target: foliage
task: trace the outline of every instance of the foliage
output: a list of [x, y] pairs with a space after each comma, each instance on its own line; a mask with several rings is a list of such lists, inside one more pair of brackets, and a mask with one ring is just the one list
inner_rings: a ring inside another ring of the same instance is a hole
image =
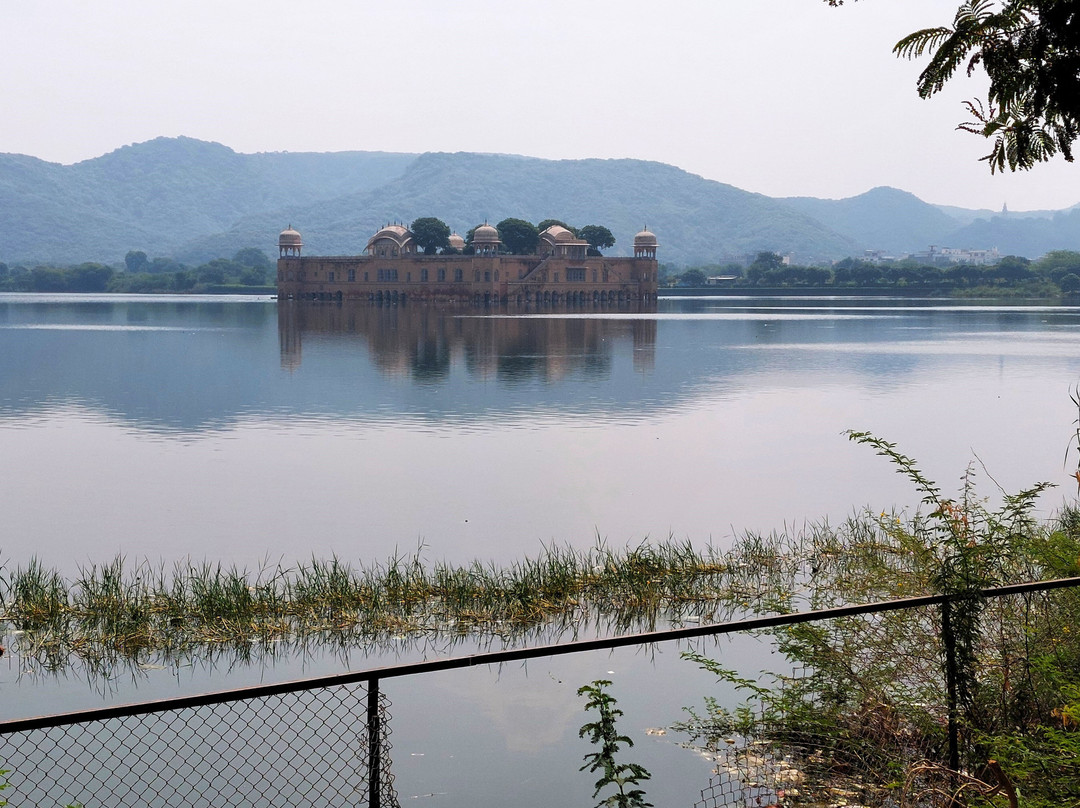
[[755, 259], [748, 268], [746, 275], [749, 282], [757, 284], [766, 280], [770, 273], [775, 273], [782, 270], [784, 266], [783, 258], [779, 254], [772, 252], [764, 251], [758, 253]]
[[270, 259], [263, 250], [255, 247], [247, 247], [236, 252], [233, 257], [233, 262], [242, 266], [257, 270], [268, 271], [273, 267]]
[[1053, 251], [1035, 262], [1019, 256], [1004, 256], [995, 264], [931, 262], [915, 259], [871, 261], [849, 257], [836, 262], [831, 267], [784, 264], [780, 256], [769, 252], [760, 253], [744, 274], [738, 264], [693, 266], [677, 274], [670, 265], [661, 265], [661, 282], [666, 285], [701, 286], [711, 274], [734, 276], [733, 285], [767, 287], [832, 287], [848, 289], [876, 287], [935, 295], [959, 294], [984, 297], [1056, 297], [1069, 290], [1062, 285], [1066, 274], [1080, 274], [1080, 253], [1068, 251]]
[[744, 270], [743, 266], [737, 263], [717, 264], [710, 264], [688, 267], [679, 273], [672, 265], [661, 263], [659, 267], [659, 281], [661, 286], [701, 286], [706, 284], [709, 277], [716, 276], [724, 277], [731, 286], [742, 281]]
[[[775, 762], [794, 754], [806, 799], [816, 785], [856, 790], [863, 804], [946, 805], [929, 798], [959, 784], [984, 794], [1016, 784], [1029, 805], [1073, 804], [1080, 799], [1080, 727], [1076, 723], [1080, 690], [1080, 590], [1068, 589], [984, 599], [977, 592], [992, 586], [1073, 575], [1080, 571], [1080, 513], [1068, 508], [1050, 524], [1036, 523], [1032, 508], [1045, 483], [1002, 497], [1000, 506], [992, 508], [976, 493], [974, 468], [966, 469], [958, 497], [948, 497], [892, 444], [866, 433], [852, 432], [849, 437], [885, 456], [922, 496], [922, 508], [907, 519], [892, 512], [849, 521], [839, 529], [820, 527], [798, 541], [771, 551], [788, 560], [775, 586], [814, 609], [930, 594], [951, 594], [948, 606], [904, 609], [802, 624], [775, 630], [777, 648], [793, 663], [793, 676], [775, 676], [771, 687], [743, 678], [698, 655], [690, 658], [750, 695], [749, 702], [732, 712], [708, 701], [705, 716], [693, 714], [686, 728], [715, 745], [731, 738], [740, 751], [757, 742], [754, 753]], [[969, 779], [946, 767], [950, 721], [958, 728], [960, 766]], [[955, 683], [955, 703], [948, 698], [949, 669]]]
[[683, 272], [679, 279], [679, 286], [700, 287], [705, 285], [707, 279], [705, 273], [701, 269], [695, 268], [690, 268]]
[[578, 233], [578, 236], [588, 242], [590, 246], [599, 251], [600, 250], [613, 247], [615, 244], [615, 238], [609, 229], [601, 225], [594, 225], [590, 224], [582, 227]]
[[750, 267], [765, 271], [781, 268], [785, 263], [782, 256], [774, 252], [766, 251], [758, 253]]
[[[1031, 513], [1038, 495], [1049, 487], [1049, 483], [1041, 483], [1013, 495], [1005, 495], [1002, 508], [991, 513], [975, 497], [973, 468], [969, 466], [964, 476], [960, 499], [954, 500], [943, 497], [939, 488], [924, 476], [912, 459], [900, 453], [893, 444], [864, 432], [849, 432], [849, 439], [873, 448], [909, 479], [923, 496], [922, 504], [931, 510], [926, 520], [917, 526], [917, 541], [930, 566], [932, 584], [936, 592], [956, 597], [943, 607], [944, 620], [949, 621], [955, 638], [957, 696], [961, 707], [967, 711], [969, 721], [977, 720], [972, 712], [978, 684], [978, 651], [982, 637], [981, 616], [985, 601], [978, 594], [980, 590], [1006, 583], [1015, 559], [1023, 557], [1023, 543], [1033, 535], [1035, 526]], [[944, 638], [948, 648], [950, 638]]]
[[511, 254], [524, 255], [535, 253], [539, 243], [539, 231], [536, 226], [524, 220], [515, 218], [505, 218], [495, 226], [499, 233], [505, 249]]
[[[600, 748], [584, 757], [585, 763], [579, 771], [602, 772], [595, 784], [594, 799], [606, 787], [615, 786], [617, 790], [599, 802], [595, 808], [651, 808], [652, 804], [645, 801], [645, 792], [636, 786], [651, 778], [651, 774], [638, 763], [618, 763], [616, 757], [620, 751], [620, 746], [633, 747], [633, 741], [627, 736], [619, 735], [616, 726], [616, 719], [624, 714], [615, 705], [617, 700], [604, 689], [613, 683], [608, 680], [595, 680], [592, 684], [583, 686], [577, 690], [579, 696], [587, 696], [586, 710], [597, 710], [597, 719], [582, 726], [579, 731], [579, 738], [588, 735], [590, 743]], [[627, 791], [627, 786], [635, 787]]]
[[133, 251], [128, 252], [125, 256], [124, 260], [126, 271], [130, 273], [134, 273], [144, 271], [149, 264], [149, 261], [146, 253], [142, 251]]
[[165, 257], [155, 257], [150, 263], [148, 271], [153, 274], [175, 273], [185, 271], [185, 266], [171, 258]]
[[996, 265], [997, 275], [1002, 281], [1013, 282], [1024, 280], [1032, 276], [1032, 272], [1030, 268], [1031, 260], [1020, 256], [1006, 255], [999, 260]]
[[1080, 274], [1080, 252], [1065, 250], [1055, 250], [1047, 253], [1031, 265], [1033, 272], [1048, 279], [1055, 284], [1060, 284], [1063, 278], [1068, 274]]
[[98, 292], [105, 291], [114, 271], [109, 267], [92, 263], [85, 263], [73, 267], [61, 268], [42, 266], [34, 267], [27, 275], [13, 279], [9, 285], [16, 290], [40, 292]]
[[[87, 293], [104, 292], [149, 293], [184, 292], [207, 293], [223, 286], [231, 286], [237, 291], [266, 285], [272, 279], [272, 265], [268, 256], [259, 248], [244, 248], [230, 258], [217, 258], [191, 269], [167, 257], [146, 258], [142, 251], [130, 251], [126, 257], [123, 269], [90, 262], [69, 266], [38, 265], [29, 269], [17, 267], [0, 276], [0, 291], [25, 292], [68, 292]], [[126, 271], [129, 266], [139, 267], [139, 272]]]
[[422, 217], [413, 221], [409, 228], [417, 245], [423, 249], [425, 255], [434, 255], [441, 249], [445, 249], [449, 247], [450, 228], [440, 219], [432, 217]]
[[[1027, 169], [1060, 153], [1069, 161], [1073, 161], [1072, 145], [1080, 132], [1080, 14], [1073, 0], [966, 0], [957, 8], [952, 26], [925, 28], [905, 36], [893, 48], [898, 57], [917, 58], [929, 53], [929, 62], [916, 82], [919, 96], [926, 99], [941, 91], [961, 67], [969, 76], [981, 68], [990, 81], [985, 104], [980, 100], [965, 102], [973, 121], [960, 124], [958, 128], [993, 139], [992, 151], [984, 157], [992, 171]], [[825, 0], [831, 5], [842, 5], [843, 0]]]
[[34, 560], [0, 575], [0, 620], [13, 621], [22, 632], [11, 645], [12, 653], [39, 659], [48, 669], [82, 660], [91, 665], [119, 663], [153, 654], [167, 662], [228, 645], [249, 649], [255, 640], [284, 646], [318, 637], [365, 644], [431, 636], [522, 637], [531, 632], [598, 631], [654, 628], [661, 614], [671, 618], [706, 605], [722, 615], [745, 588], [745, 570], [728, 566], [724, 553], [671, 541], [616, 550], [600, 544], [587, 552], [555, 547], [503, 569], [479, 561], [461, 566], [422, 563], [420, 556], [394, 557], [381, 564], [353, 566], [334, 558], [290, 567], [275, 566], [253, 572], [205, 564], [176, 564], [172, 569], [119, 559], [84, 567], [72, 581]]

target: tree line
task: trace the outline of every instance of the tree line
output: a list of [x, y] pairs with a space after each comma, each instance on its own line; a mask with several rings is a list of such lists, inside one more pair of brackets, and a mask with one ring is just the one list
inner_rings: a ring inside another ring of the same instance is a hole
[[149, 258], [144, 251], [128, 251], [122, 265], [114, 266], [92, 262], [63, 266], [45, 264], [30, 267], [0, 263], [0, 292], [105, 292], [124, 293], [165, 292], [197, 293], [245, 290], [275, 283], [271, 259], [259, 248], [245, 248], [234, 254], [232, 258], [217, 258], [195, 267], [189, 267], [168, 257]]
[[660, 265], [660, 284], [671, 287], [703, 287], [711, 285], [770, 288], [890, 288], [948, 293], [958, 291], [985, 293], [997, 291], [1043, 296], [1080, 292], [1080, 252], [1058, 249], [1034, 261], [1020, 256], [1004, 256], [994, 264], [949, 263], [932, 262], [911, 258], [898, 261], [880, 262], [846, 258], [828, 266], [808, 266], [786, 263], [780, 255], [772, 252], [760, 252], [749, 266], [731, 263], [692, 267], [679, 271], [669, 265]]
[[[494, 225], [499, 234], [502, 251], [509, 254], [522, 255], [534, 254], [539, 246], [541, 232], [554, 225], [564, 227], [578, 238], [589, 242], [589, 255], [601, 255], [600, 250], [615, 246], [615, 238], [609, 229], [603, 225], [589, 224], [578, 228], [557, 219], [545, 219], [536, 224], [519, 218], [506, 218]], [[465, 246], [460, 251], [449, 244], [451, 229], [441, 220], [434, 217], [422, 217], [413, 221], [409, 228], [417, 245], [426, 255], [443, 254], [474, 254], [473, 239], [476, 230], [487, 223], [479, 224], [468, 230], [464, 238]]]

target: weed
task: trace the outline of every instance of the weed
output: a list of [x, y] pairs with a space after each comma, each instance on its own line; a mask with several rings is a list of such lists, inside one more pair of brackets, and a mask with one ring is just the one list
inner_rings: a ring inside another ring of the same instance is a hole
[[[1002, 494], [1000, 506], [992, 507], [976, 494], [974, 467], [966, 469], [958, 496], [950, 499], [893, 445], [862, 432], [849, 436], [889, 459], [922, 495], [923, 508], [914, 514], [866, 513], [835, 527], [819, 526], [786, 542], [785, 577], [794, 594], [818, 608], [928, 594], [951, 595], [944, 608], [925, 607], [802, 624], [775, 631], [775, 642], [796, 671], [789, 677], [775, 675], [769, 688], [739, 676], [698, 655], [691, 659], [748, 694], [744, 705], [727, 711], [713, 701], [682, 727], [708, 746], [762, 744], [747, 755], [758, 761], [798, 760], [801, 800], [841, 787], [868, 804], [886, 804], [913, 794], [947, 794], [963, 785], [966, 793], [976, 794], [981, 771], [994, 781], [982, 794], [1019, 786], [1027, 805], [1075, 804], [1080, 797], [1080, 736], [1072, 721], [1080, 712], [1080, 631], [1080, 591], [1065, 589], [983, 600], [977, 593], [983, 588], [1074, 574], [1080, 553], [1080, 516], [1070, 508], [1049, 524], [1040, 524], [1031, 516], [1036, 497], [1048, 487], [1044, 483], [1014, 494]], [[763, 547], [751, 546], [754, 556], [762, 557]]]
[[651, 774], [638, 763], [617, 763], [616, 758], [621, 746], [632, 747], [634, 742], [627, 736], [619, 735], [616, 726], [616, 719], [624, 713], [615, 706], [617, 700], [604, 689], [613, 683], [608, 680], [597, 680], [578, 689], [578, 695], [589, 697], [584, 709], [598, 711], [597, 720], [583, 725], [579, 731], [579, 737], [588, 736], [591, 743], [599, 749], [584, 756], [585, 763], [579, 771], [602, 772], [595, 784], [594, 799], [608, 786], [615, 786], [617, 790], [599, 802], [595, 808], [652, 808], [652, 804], [645, 801], [645, 792], [637, 787], [642, 782], [651, 778]]

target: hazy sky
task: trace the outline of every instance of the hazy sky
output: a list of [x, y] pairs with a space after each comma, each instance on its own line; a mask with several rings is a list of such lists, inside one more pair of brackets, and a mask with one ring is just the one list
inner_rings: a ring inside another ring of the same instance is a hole
[[920, 66], [891, 56], [894, 41], [916, 28], [949, 23], [959, 0], [865, 0], [834, 10], [820, 0], [559, 0], [522, 3], [488, 0], [403, 0], [399, 2], [236, 0], [109, 1], [7, 0], [0, 7], [0, 38], [4, 80], [0, 87], [0, 152], [18, 152], [68, 164], [154, 137], [183, 135], [220, 142], [240, 152], [369, 150], [505, 152], [550, 158], [627, 157], [668, 162], [700, 175], [773, 196], [849, 197], [881, 184], [901, 187], [933, 203], [1012, 209], [1059, 208], [1080, 202], [1080, 169], [1060, 160], [1023, 174], [992, 177], [978, 158], [990, 150], [985, 140], [953, 129], [966, 118], [960, 102], [979, 93], [980, 81], [963, 79], [935, 100], [921, 101], [913, 88]]

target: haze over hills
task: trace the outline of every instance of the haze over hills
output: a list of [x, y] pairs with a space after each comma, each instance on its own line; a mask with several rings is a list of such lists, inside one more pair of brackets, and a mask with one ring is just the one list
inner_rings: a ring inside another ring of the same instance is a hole
[[277, 233], [285, 220], [302, 230], [306, 251], [315, 254], [353, 254], [362, 251], [370, 235], [389, 221], [408, 222], [420, 215], [436, 215], [462, 234], [475, 225], [512, 216], [535, 222], [557, 217], [577, 226], [593, 223], [609, 226], [617, 240], [612, 254], [627, 254], [634, 234], [646, 225], [661, 236], [664, 262], [685, 263], [769, 249], [823, 257], [849, 255], [858, 245], [810, 218], [767, 197], [709, 181], [664, 164], [632, 160], [592, 160], [552, 161], [518, 156], [432, 153], [419, 156], [400, 177], [377, 189], [244, 219], [228, 232], [191, 245], [190, 257], [218, 255], [248, 243], [263, 233]]
[[828, 225], [866, 249], [876, 249], [894, 253], [904, 253], [925, 248], [930, 244], [941, 244], [958, 226], [957, 220], [934, 206], [924, 202], [908, 192], [886, 187], [878, 187], [858, 196], [837, 200], [797, 197], [782, 200], [789, 206]]
[[547, 160], [520, 156], [466, 153], [409, 154], [372, 152], [239, 154], [223, 145], [186, 138], [158, 138], [66, 167], [21, 155], [0, 155], [0, 215], [6, 234], [0, 245], [0, 261], [25, 264], [94, 261], [116, 264], [132, 249], [191, 263], [229, 255], [253, 245], [273, 254], [277, 233], [289, 223], [303, 232], [306, 254], [351, 254], [361, 252], [372, 232], [387, 222], [436, 215], [460, 233], [481, 222], [517, 216], [535, 222], [552, 216], [579, 226], [590, 223], [607, 225], [618, 240], [612, 254], [628, 254], [633, 234], [645, 224], [660, 236], [662, 261], [678, 265], [719, 263], [763, 250], [790, 253], [798, 263], [838, 259], [872, 249], [897, 254], [924, 250], [930, 245], [997, 249], [1034, 258], [1052, 249], [1080, 249], [1080, 209], [1000, 215], [931, 205], [904, 191], [880, 187], [849, 199], [771, 198], [705, 179], [666, 164], [637, 160]]
[[0, 260], [68, 263], [86, 261], [118, 262], [129, 249], [143, 249], [152, 255], [171, 256], [191, 240], [228, 229], [236, 220], [257, 211], [268, 210], [379, 186], [400, 173], [417, 156], [371, 152], [348, 152], [325, 154], [267, 153], [243, 156], [222, 145], [188, 138], [159, 138], [65, 167], [20, 155], [0, 155], [0, 217], [6, 233], [0, 248]]

